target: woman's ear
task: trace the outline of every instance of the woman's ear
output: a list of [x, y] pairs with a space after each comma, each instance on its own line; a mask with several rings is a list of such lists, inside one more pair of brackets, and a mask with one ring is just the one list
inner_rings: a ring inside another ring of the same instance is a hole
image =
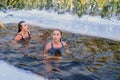
[[20, 28], [22, 31], [22, 26]]

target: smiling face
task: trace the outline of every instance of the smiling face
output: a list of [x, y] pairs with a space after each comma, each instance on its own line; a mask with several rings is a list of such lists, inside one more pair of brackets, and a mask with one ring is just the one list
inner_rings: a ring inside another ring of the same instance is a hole
[[29, 30], [28, 26], [25, 22], [21, 24], [21, 26], [22, 30], [28, 32]]
[[61, 31], [58, 30], [54, 30], [52, 34], [53, 40], [55, 42], [60, 42], [60, 41], [62, 37]]

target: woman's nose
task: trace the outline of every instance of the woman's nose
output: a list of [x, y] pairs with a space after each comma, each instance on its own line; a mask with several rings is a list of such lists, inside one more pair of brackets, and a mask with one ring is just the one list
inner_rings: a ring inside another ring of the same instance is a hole
[[27, 24], [26, 27], [27, 28], [28, 28]]

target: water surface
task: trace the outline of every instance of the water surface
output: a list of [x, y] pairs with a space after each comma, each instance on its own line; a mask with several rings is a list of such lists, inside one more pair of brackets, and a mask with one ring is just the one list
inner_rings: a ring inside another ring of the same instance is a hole
[[[120, 75], [120, 50], [120, 42], [108, 39], [96, 37], [92, 37], [84, 35], [77, 34], [75, 33], [63, 32], [63, 38], [62, 40], [67, 42], [69, 44], [69, 48], [73, 55], [69, 58], [65, 60], [52, 60], [49, 62], [46, 61], [48, 60], [44, 60], [42, 55], [41, 54], [46, 43], [49, 43], [47, 42], [51, 41], [52, 37], [51, 38], [52, 29], [46, 29], [38, 27], [39, 26], [30, 25], [30, 29], [32, 34], [32, 37], [28, 45], [17, 47], [12, 47], [8, 45], [9, 43], [13, 38], [17, 31], [17, 25], [15, 24], [6, 24], [7, 30], [1, 30], [0, 33], [0, 45], [0, 59], [5, 61], [19, 68], [29, 71], [31, 71], [36, 74], [44, 77], [49, 79], [50, 80], [118, 80], [120, 79], [119, 75]], [[34, 54], [38, 55], [40, 59], [37, 59], [24, 56], [26, 54]], [[63, 56], [65, 56], [69, 57], [70, 56], [65, 53], [63, 53]]]

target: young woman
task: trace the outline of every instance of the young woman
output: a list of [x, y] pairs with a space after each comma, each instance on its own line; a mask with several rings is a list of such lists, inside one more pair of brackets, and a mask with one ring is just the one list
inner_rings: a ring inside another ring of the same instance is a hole
[[18, 42], [23, 42], [24, 43], [29, 41], [30, 39], [30, 33], [29, 28], [26, 22], [24, 21], [20, 21], [18, 24], [18, 30], [17, 34], [14, 38], [15, 41]]
[[[20, 21], [18, 24], [18, 31], [16, 35], [13, 40], [14, 41], [10, 41], [9, 44], [11, 46], [16, 47], [20, 47], [24, 45], [27, 45], [30, 39], [30, 33], [29, 28], [25, 21]], [[21, 44], [18, 44], [19, 43]]]
[[47, 73], [51, 73], [50, 72], [55, 70], [58, 71], [59, 71], [59, 62], [54, 62], [55, 66], [54, 67], [56, 68], [52, 68], [52, 64], [50, 63], [53, 63], [52, 59], [62, 59], [62, 52], [65, 51], [66, 53], [70, 53], [67, 47], [67, 43], [61, 40], [62, 38], [62, 32], [58, 29], [54, 29], [56, 30], [53, 30], [52, 36], [53, 40], [46, 45], [44, 50], [43, 55], [48, 59], [46, 59]]
[[45, 46], [44, 53], [43, 52], [44, 56], [49, 57], [51, 56], [60, 57], [62, 56], [62, 52], [65, 50], [68, 54], [69, 52], [69, 50], [67, 48], [67, 43], [61, 40], [62, 38], [62, 33], [59, 29], [55, 29], [52, 34], [53, 41], [50, 42]]

